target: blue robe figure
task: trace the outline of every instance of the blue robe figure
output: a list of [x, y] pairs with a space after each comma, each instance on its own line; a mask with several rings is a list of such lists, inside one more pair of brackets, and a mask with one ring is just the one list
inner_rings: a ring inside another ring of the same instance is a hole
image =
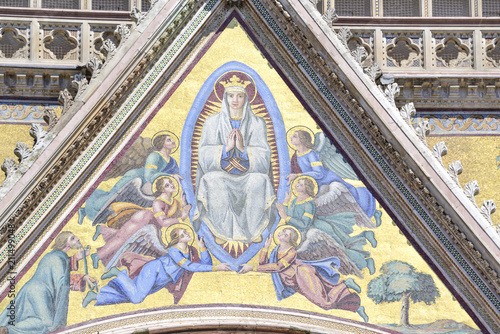
[[[179, 174], [179, 166], [174, 158], [165, 155], [158, 151], [153, 151], [147, 158], [143, 167], [127, 171], [119, 181], [108, 191], [97, 189], [92, 193], [85, 203], [85, 207], [79, 209], [79, 216], [78, 221], [80, 225], [86, 215], [95, 224], [100, 223], [105, 223], [107, 218], [111, 212], [107, 212], [101, 216], [100, 212], [114, 202], [114, 197], [130, 182], [135, 179], [140, 180], [140, 184], [136, 184], [137, 189], [137, 193], [142, 193], [142, 186], [148, 183], [152, 184], [159, 176]], [[159, 142], [166, 147], [167, 141], [170, 141], [170, 145], [175, 149], [175, 144], [170, 135], [160, 135], [159, 138], [154, 138], [153, 141], [155, 148], [160, 148], [157, 142]], [[143, 206], [149, 206], [145, 203], [141, 202], [135, 202], [131, 197], [126, 200], [120, 199], [119, 201], [129, 202]], [[94, 221], [99, 214], [99, 222]]]
[[[376, 201], [373, 195], [364, 187], [356, 187], [344, 181], [343, 177], [351, 179], [359, 179], [354, 171], [328, 139], [322, 132], [316, 134], [314, 144], [312, 142], [312, 136], [308, 131], [302, 130], [296, 130], [290, 138], [289, 144], [297, 150], [292, 157], [291, 162], [291, 173], [289, 177], [289, 181], [294, 179], [299, 175], [303, 175], [311, 177], [315, 180], [319, 188], [319, 196], [326, 195], [322, 201], [321, 207], [317, 207], [317, 216], [329, 216], [332, 214], [340, 212], [352, 212], [357, 214], [356, 219], [356, 224], [362, 227], [374, 228], [380, 226], [382, 212], [376, 209]], [[374, 225], [369, 218], [375, 217], [376, 224]]]
[[[365, 212], [368, 217], [374, 216], [376, 205], [376, 201], [373, 195], [364, 187], [356, 187], [346, 182], [334, 172], [324, 167], [317, 152], [313, 150], [308, 150], [307, 153], [300, 155], [296, 152], [292, 158], [292, 173], [300, 173], [304, 175], [310, 176], [315, 179], [319, 187], [330, 184], [333, 182], [338, 182], [342, 184], [347, 188], [363, 211]], [[294, 168], [294, 159], [296, 159], [299, 169]]]
[[[165, 288], [174, 294], [174, 303], [177, 303], [185, 289], [191, 276], [184, 277], [184, 287], [175, 286], [184, 274], [195, 272], [206, 272], [213, 271], [212, 260], [208, 250], [204, 249], [201, 252], [201, 258], [199, 263], [192, 261], [192, 257], [197, 257], [197, 250], [190, 245], [186, 253], [176, 246], [173, 246], [168, 249], [168, 253], [162, 257], [151, 261], [145, 264], [135, 278], [130, 278], [126, 270], [120, 271], [117, 276], [101, 289], [98, 295], [90, 291], [82, 304], [84, 308], [93, 300], [97, 300], [95, 306], [108, 305], [123, 303], [141, 303], [147, 296]], [[176, 292], [181, 294], [176, 296]]]
[[[66, 327], [70, 288], [82, 291], [86, 288], [81, 279], [75, 288], [70, 277], [70, 270], [77, 270], [71, 267], [76, 263], [66, 253], [60, 250], [53, 250], [42, 258], [39, 263], [36, 271], [33, 276], [19, 291], [19, 292], [13, 300], [14, 304], [10, 303], [0, 316], [0, 326], [6, 326], [10, 334], [38, 334], [51, 332]], [[16, 305], [14, 310], [8, 308], [10, 305]], [[8, 316], [14, 314], [14, 319]]]

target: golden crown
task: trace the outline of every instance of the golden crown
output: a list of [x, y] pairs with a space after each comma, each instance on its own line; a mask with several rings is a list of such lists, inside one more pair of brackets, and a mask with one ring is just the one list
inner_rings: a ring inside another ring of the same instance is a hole
[[240, 87], [245, 88], [252, 82], [250, 81], [245, 81], [241, 79], [235, 75], [233, 75], [229, 80], [225, 81], [220, 81], [220, 85], [221, 84], [225, 87], [223, 88], [234, 87]]

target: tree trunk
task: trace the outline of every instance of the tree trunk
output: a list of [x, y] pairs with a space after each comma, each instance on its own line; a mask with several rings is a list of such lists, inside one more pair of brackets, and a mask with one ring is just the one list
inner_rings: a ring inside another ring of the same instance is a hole
[[400, 321], [399, 326], [408, 327], [412, 327], [409, 323], [409, 310], [410, 304], [409, 300], [410, 296], [410, 293], [404, 293], [402, 299], [402, 305], [400, 315]]

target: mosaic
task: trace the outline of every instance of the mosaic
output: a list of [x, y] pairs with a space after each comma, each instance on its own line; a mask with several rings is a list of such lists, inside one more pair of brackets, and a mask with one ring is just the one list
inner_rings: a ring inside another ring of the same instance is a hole
[[413, 121], [415, 125], [419, 118], [421, 118], [428, 121], [431, 128], [431, 136], [452, 134], [469, 135], [484, 134], [493, 135], [498, 134], [500, 121], [500, 115], [493, 113], [480, 114], [462, 113], [453, 114], [449, 112], [445, 114], [435, 113], [431, 115], [425, 114], [418, 114]]
[[[9, 333], [44, 333], [90, 321], [141, 310], [173, 307], [177, 305], [240, 304], [285, 308], [324, 314], [403, 331], [418, 327], [427, 334], [429, 325], [448, 333], [478, 333], [477, 327], [440, 280], [408, 242], [336, 147], [307, 113], [306, 102], [295, 95], [237, 22], [233, 20], [197, 62], [173, 93], [161, 104], [157, 112], [99, 181], [61, 231], [51, 236], [50, 246], [41, 251], [32, 267], [13, 284], [13, 289], [1, 302], [0, 326], [8, 327]], [[144, 91], [131, 98], [136, 102]]]
[[50, 109], [56, 109], [60, 114], [60, 104], [52, 104], [42, 103], [38, 104], [28, 103], [8, 103], [0, 101], [0, 123], [22, 123], [26, 124], [37, 123], [46, 123], [42, 118], [45, 110]]

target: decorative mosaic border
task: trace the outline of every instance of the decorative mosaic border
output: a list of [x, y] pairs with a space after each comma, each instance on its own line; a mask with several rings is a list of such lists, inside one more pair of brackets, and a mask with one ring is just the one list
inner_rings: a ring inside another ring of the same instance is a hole
[[46, 123], [42, 118], [45, 110], [52, 109], [60, 109], [60, 104], [34, 103], [22, 103], [24, 102], [2, 103], [0, 101], [0, 123], [14, 123], [19, 124]]
[[452, 134], [467, 135], [477, 135], [481, 134], [490, 136], [495, 135], [500, 135], [500, 114], [486, 113], [481, 115], [472, 113], [448, 113], [444, 114], [428, 113], [423, 112], [417, 114], [413, 121], [415, 124], [420, 118], [428, 121], [431, 128], [431, 135], [435, 136], [440, 135], [448, 135]]

